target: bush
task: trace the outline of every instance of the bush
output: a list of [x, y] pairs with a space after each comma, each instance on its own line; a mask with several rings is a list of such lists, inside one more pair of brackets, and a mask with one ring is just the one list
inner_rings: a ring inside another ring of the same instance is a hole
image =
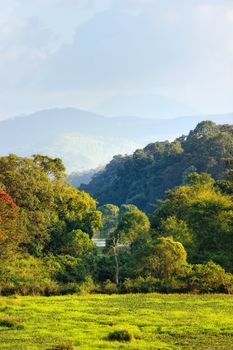
[[121, 291], [127, 293], [147, 293], [156, 292], [160, 291], [161, 287], [161, 282], [162, 281], [157, 278], [151, 277], [142, 278], [144, 277], [139, 277], [135, 279], [126, 279], [123, 283], [121, 287]]
[[87, 276], [84, 282], [78, 285], [77, 289], [77, 293], [83, 295], [96, 292], [97, 289], [98, 291], [98, 286], [95, 284], [91, 276]]
[[188, 279], [189, 286], [192, 291], [203, 293], [216, 292], [230, 292], [233, 288], [233, 276], [226, 273], [224, 269], [220, 266], [212, 262], [208, 262], [207, 264], [197, 264], [192, 266], [191, 274]]
[[180, 290], [186, 291], [190, 291], [194, 293], [218, 293], [216, 292], [225, 293], [233, 293], [233, 275], [225, 272], [225, 270], [220, 266], [212, 262], [209, 262], [205, 264], [197, 264], [189, 265], [185, 266], [177, 272], [176, 276], [174, 276], [174, 283], [170, 286], [174, 291], [175, 287], [180, 286]]
[[1, 319], [0, 322], [0, 327], [8, 328], [17, 329], [23, 329], [24, 327], [24, 326], [17, 323], [16, 321], [8, 319]]
[[79, 290], [79, 284], [71, 282], [70, 283], [62, 284], [59, 286], [59, 290], [58, 294], [65, 295], [74, 294], [78, 292]]
[[3, 319], [4, 320], [0, 320], [0, 327], [13, 328], [15, 328], [16, 324], [15, 322], [9, 320]]
[[14, 257], [11, 261], [7, 261], [5, 264], [0, 266], [0, 294], [5, 295], [17, 294], [24, 295], [49, 295], [56, 294], [58, 290], [58, 284], [52, 279], [53, 277], [49, 269], [42, 260], [31, 256], [28, 254], [23, 255], [18, 255]]
[[111, 282], [113, 281], [107, 280], [103, 283], [102, 290], [102, 292], [108, 294], [113, 294], [118, 292], [118, 289], [116, 283]]
[[110, 333], [109, 334], [107, 338], [110, 341], [127, 342], [128, 342], [132, 341], [134, 337], [132, 333], [127, 329], [123, 329], [119, 330], [116, 330]]

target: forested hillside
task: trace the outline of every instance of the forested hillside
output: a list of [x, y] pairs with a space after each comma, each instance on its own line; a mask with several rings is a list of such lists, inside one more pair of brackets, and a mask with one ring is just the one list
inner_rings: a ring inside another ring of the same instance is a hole
[[125, 156], [117, 155], [113, 159], [103, 170], [95, 175], [90, 184], [81, 186], [102, 204], [111, 203], [118, 205], [124, 204], [124, 203], [137, 205], [141, 209], [151, 213], [154, 209], [154, 206], [157, 200], [164, 197], [166, 191], [184, 183], [188, 174], [194, 171], [210, 173], [214, 179], [220, 179], [226, 174], [227, 168], [227, 159], [233, 156], [233, 125], [217, 125], [210, 121], [205, 121], [198, 124], [195, 129], [186, 136], [182, 136], [176, 139], [172, 142], [167, 141], [151, 143], [143, 149], [136, 150], [133, 155]]

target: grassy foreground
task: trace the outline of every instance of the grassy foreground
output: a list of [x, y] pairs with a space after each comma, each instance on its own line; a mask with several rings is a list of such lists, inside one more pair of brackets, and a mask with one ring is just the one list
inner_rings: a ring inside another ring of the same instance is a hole
[[[206, 295], [202, 296], [180, 295], [136, 294], [138, 295], [115, 295], [109, 296], [95, 295], [81, 296], [43, 297], [20, 297], [0, 298], [0, 349], [26, 350], [30, 349], [72, 349], [71, 345], [78, 349], [204, 349], [233, 349], [233, 296], [223, 295]], [[107, 336], [112, 332], [119, 329], [128, 330], [135, 338], [129, 342], [108, 341]]]

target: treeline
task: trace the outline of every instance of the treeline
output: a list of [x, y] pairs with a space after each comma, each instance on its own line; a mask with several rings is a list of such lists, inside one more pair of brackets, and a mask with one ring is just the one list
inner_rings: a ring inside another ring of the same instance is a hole
[[133, 155], [125, 156], [118, 155], [106, 166], [104, 170], [96, 174], [88, 185], [83, 185], [82, 188], [96, 198], [101, 205], [111, 203], [117, 205], [126, 204], [133, 204], [137, 206], [142, 210], [151, 213], [154, 211], [156, 201], [163, 198], [168, 190], [183, 184], [188, 173], [195, 171], [199, 173], [205, 172], [211, 174], [214, 179], [220, 179], [226, 175], [226, 166], [225, 159], [233, 156], [233, 127], [229, 125], [217, 125], [209, 120], [196, 125], [198, 126], [186, 136], [182, 136], [173, 142], [168, 141], [151, 143], [143, 149], [135, 151]]
[[[52, 295], [57, 294], [93, 292], [104, 293], [153, 292], [193, 292], [197, 293], [212, 292], [233, 293], [233, 253], [232, 249], [233, 233], [233, 158], [229, 156], [229, 146], [225, 139], [226, 135], [231, 135], [230, 131], [222, 131], [227, 158], [221, 156], [218, 164], [215, 156], [214, 168], [219, 170], [218, 181], [206, 173], [197, 173], [194, 168], [190, 168], [183, 174], [182, 185], [175, 187], [169, 191], [164, 199], [158, 202], [150, 216], [131, 203], [118, 206], [112, 204], [98, 205], [90, 195], [71, 186], [67, 181], [64, 165], [60, 159], [52, 159], [46, 156], [35, 155], [31, 158], [25, 158], [12, 155], [0, 158], [0, 294], [7, 295], [16, 293], [25, 295], [30, 294]], [[99, 250], [91, 239], [93, 237], [106, 237], [106, 248]], [[207, 123], [206, 138], [210, 138], [210, 129], [216, 127]], [[204, 131], [202, 124], [200, 136], [202, 141]], [[218, 152], [220, 148], [215, 148], [213, 154]], [[199, 139], [195, 130], [195, 140]]]

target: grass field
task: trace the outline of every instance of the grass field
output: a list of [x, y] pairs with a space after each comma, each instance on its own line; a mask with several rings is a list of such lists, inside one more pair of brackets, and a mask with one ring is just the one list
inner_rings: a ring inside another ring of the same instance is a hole
[[[223, 295], [194, 296], [190, 295], [178, 295], [138, 294], [136, 295], [115, 295], [109, 296], [95, 295], [81, 296], [43, 297], [20, 297], [0, 298], [0, 349], [22, 350], [35, 349], [142, 349], [206, 349], [221, 349], [226, 350], [233, 349], [233, 296]], [[106, 338], [112, 332], [120, 329], [127, 330], [135, 337], [129, 342], [110, 341]]]

